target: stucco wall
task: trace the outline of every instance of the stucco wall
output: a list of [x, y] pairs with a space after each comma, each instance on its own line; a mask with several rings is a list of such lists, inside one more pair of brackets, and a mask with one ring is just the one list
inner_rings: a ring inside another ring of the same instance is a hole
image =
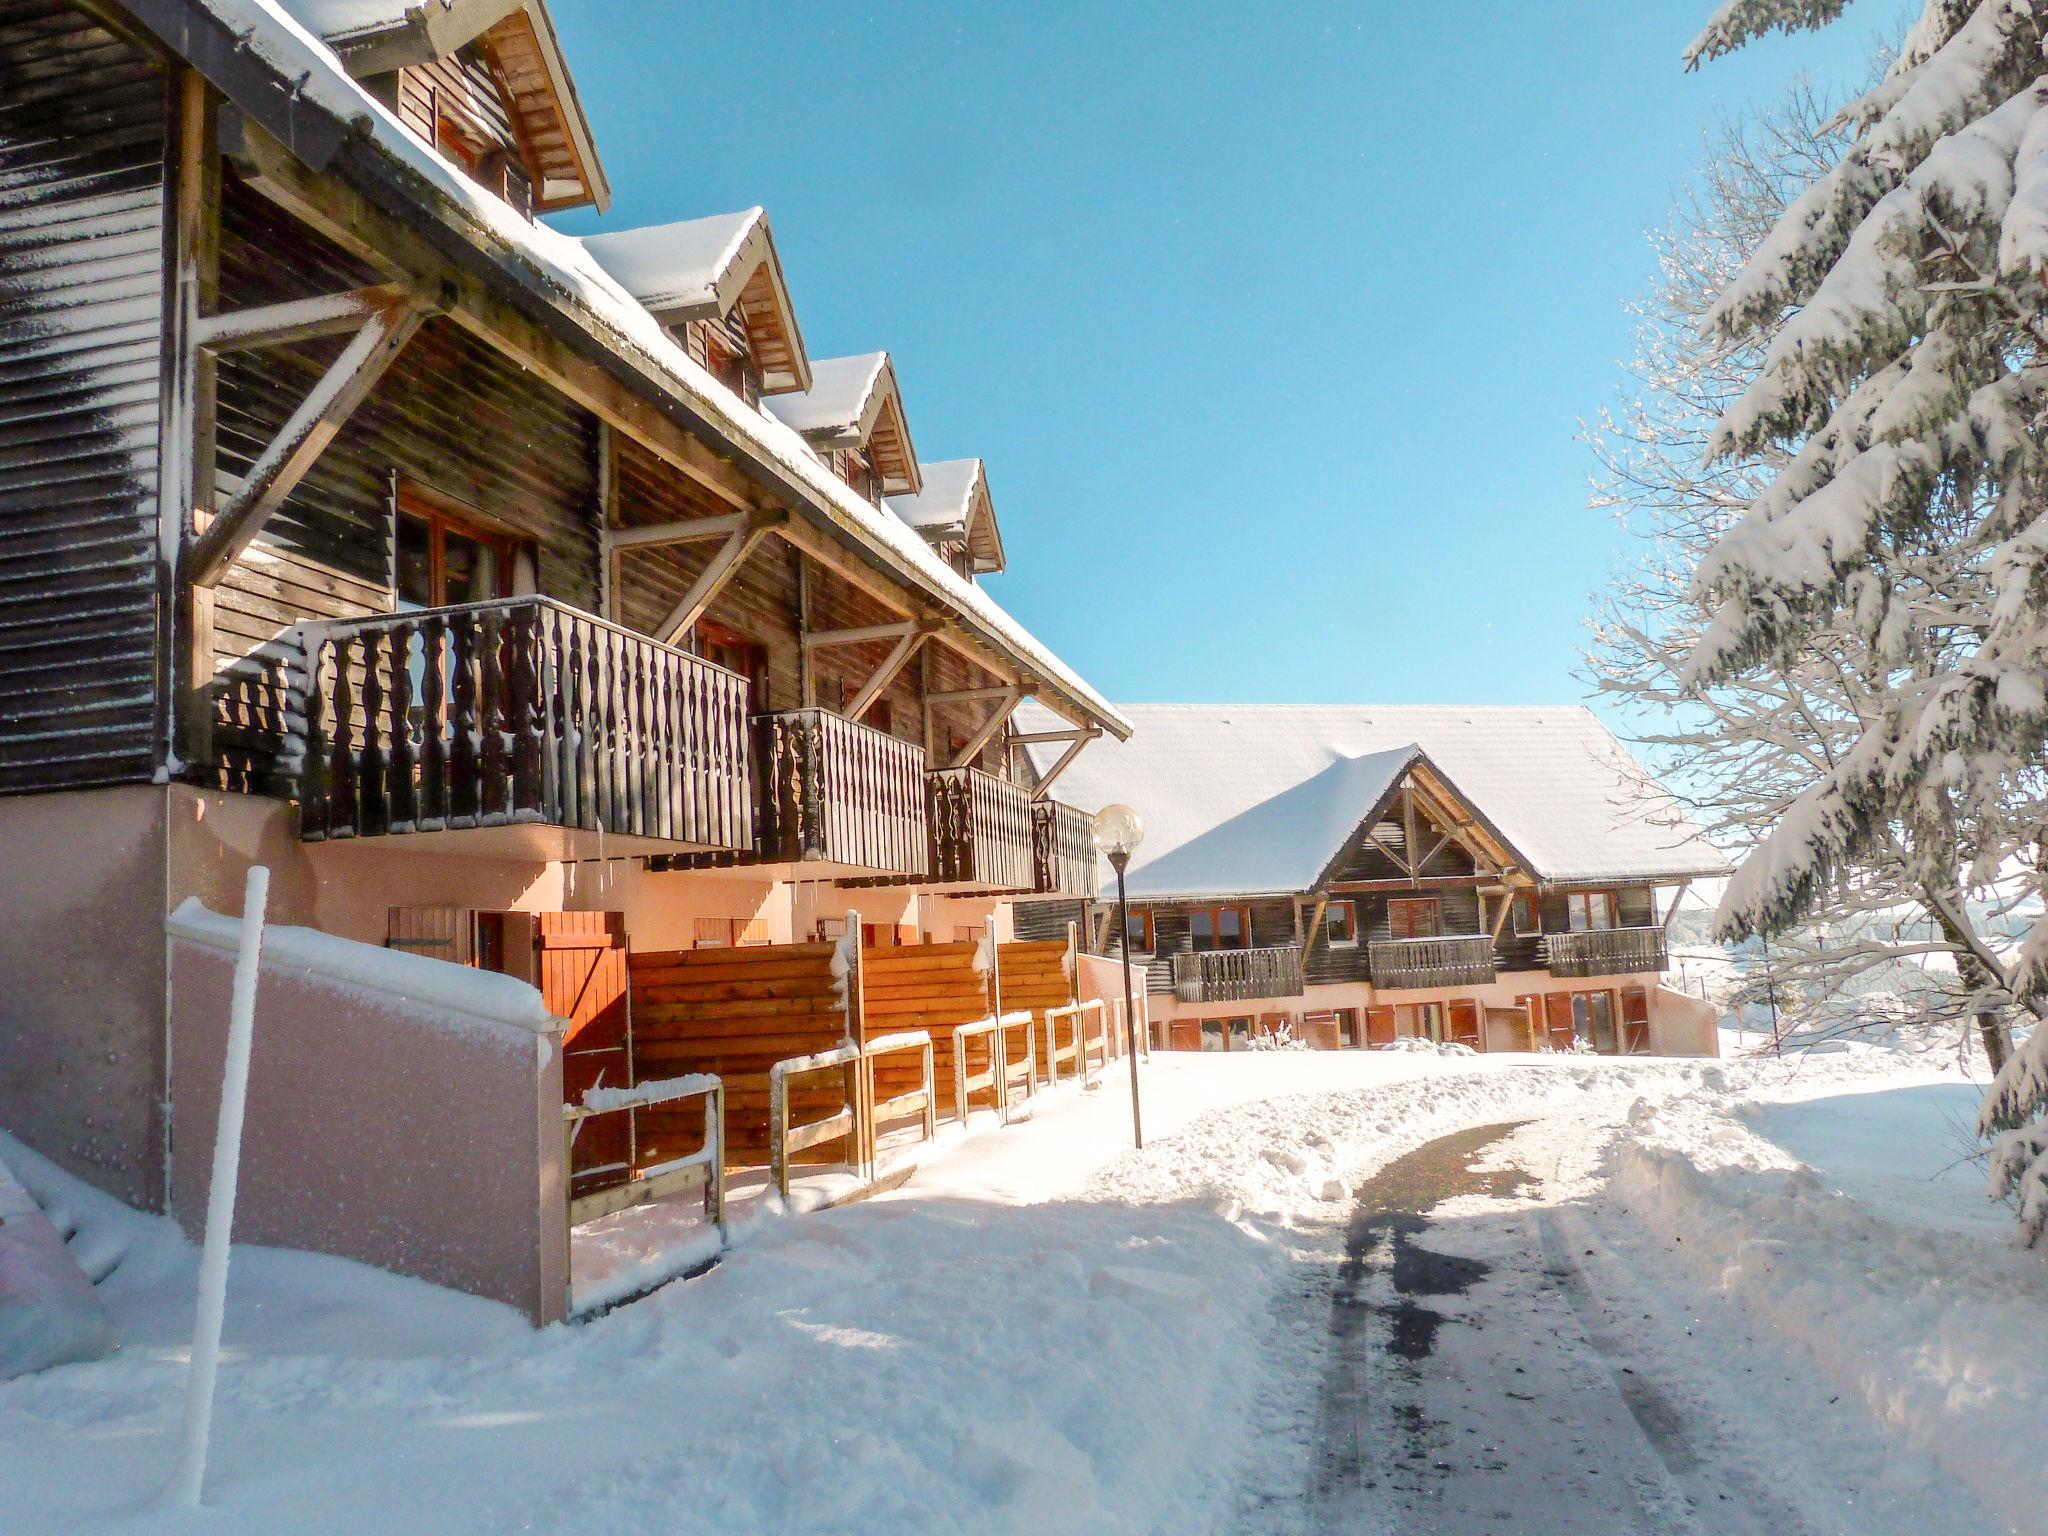
[[61, 1166], [129, 1203], [152, 1210], [163, 1207], [167, 1055], [164, 1002], [164, 789], [142, 785], [0, 798], [0, 1073], [0, 1125]]
[[[563, 1314], [568, 1273], [560, 1034], [495, 1002], [513, 987], [538, 1009], [538, 996], [521, 984], [436, 961], [366, 950], [362, 970], [397, 963], [453, 975], [434, 995], [400, 980], [388, 991], [360, 979], [267, 953], [260, 979], [235, 1228], [236, 1241], [309, 1249], [350, 1258], [506, 1302], [542, 1322]], [[171, 1011], [179, 1065], [173, 1086], [175, 1215], [196, 1240], [202, 1233], [211, 1169], [234, 957], [226, 945], [181, 936], [171, 940]], [[475, 1013], [447, 1004], [449, 987], [476, 991]]]

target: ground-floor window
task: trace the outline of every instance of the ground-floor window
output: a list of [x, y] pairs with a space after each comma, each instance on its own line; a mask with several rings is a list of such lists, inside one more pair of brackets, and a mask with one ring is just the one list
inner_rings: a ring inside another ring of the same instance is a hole
[[1205, 1051], [1223, 1051], [1227, 1049], [1227, 1036], [1223, 1020], [1203, 1020], [1200, 1026], [1200, 1050]]
[[1578, 1041], [1602, 1055], [1646, 1054], [1651, 1050], [1648, 993], [1644, 987], [1632, 986], [1615, 991], [1601, 990], [1571, 993], [1525, 994], [1515, 1001], [1528, 1013], [1533, 1039], [1557, 1050], [1570, 1050]]
[[1394, 1010], [1395, 1037], [1400, 1038], [1413, 1038], [1439, 1042], [1445, 1038], [1442, 1006], [1435, 1002], [1396, 1004]]
[[1352, 1008], [1341, 1008], [1334, 1010], [1335, 1023], [1340, 1047], [1349, 1049], [1362, 1047], [1366, 1042], [1360, 1035], [1357, 1010]]

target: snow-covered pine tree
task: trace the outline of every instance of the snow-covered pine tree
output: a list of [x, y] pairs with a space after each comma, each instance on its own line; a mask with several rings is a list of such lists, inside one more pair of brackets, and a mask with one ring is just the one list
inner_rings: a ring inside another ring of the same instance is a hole
[[[2042, 76], [2047, 5], [2035, 0], [1927, 0], [1884, 79], [1840, 115], [1852, 138], [1837, 164], [1801, 193], [1704, 319], [1724, 343], [1762, 345], [1762, 370], [1714, 428], [1708, 458], [1730, 460], [1776, 445], [1791, 455], [1698, 566], [1695, 591], [1715, 609], [1685, 664], [1684, 681], [1700, 689], [1792, 663], [1826, 626], [1845, 622], [1901, 671], [1837, 763], [1790, 804], [1732, 882], [1719, 915], [1728, 932], [1780, 931], [1899, 837], [1916, 876], [1939, 892], [2043, 880], [2042, 749], [2048, 734], [2048, 429], [2048, 77]], [[2022, 1230], [2037, 1242], [2048, 1228], [2048, 1030], [2037, 1028], [2001, 1067], [1982, 1109], [1981, 1128], [1994, 1135], [1994, 1187], [2020, 1195]], [[1687, 55], [1695, 65], [1767, 31], [1827, 24], [1840, 4], [1726, 0]], [[2039, 1015], [2048, 1012], [2048, 920], [2009, 958], [1977, 939], [1964, 944], [1983, 984]], [[1930, 676], [1908, 664], [1926, 646], [1945, 657]]]
[[[1847, 613], [1814, 628], [1780, 665], [1690, 694], [1679, 682], [1685, 661], [1715, 614], [1692, 589], [1692, 571], [1792, 456], [1776, 443], [1702, 467], [1700, 460], [1717, 420], [1761, 371], [1761, 342], [1702, 334], [1700, 322], [1806, 184], [1833, 169], [1843, 140], [1822, 130], [1835, 113], [1809, 82], [1799, 81], [1776, 103], [1726, 118], [1708, 137], [1701, 170], [1654, 241], [1660, 278], [1635, 308], [1639, 321], [1629, 396], [1586, 434], [1600, 465], [1593, 505], [1614, 511], [1633, 550], [1597, 602], [1588, 673], [1698, 819], [1731, 851], [1750, 849], [1850, 748], [1901, 677], [1900, 657], [1874, 651]], [[1974, 911], [1946, 882], [1932, 897], [1915, 878], [1916, 867], [1953, 871], [1955, 835], [1935, 858], [1908, 858], [1903, 828], [1892, 828], [1840, 879], [1818, 889], [1799, 927], [1773, 935], [1771, 988], [1805, 1038], [1971, 1017], [1995, 1057], [2003, 1042], [2004, 1018], [1966, 946], [1949, 929], [1950, 916], [1969, 925]], [[1951, 664], [1946, 652], [1917, 637], [1903, 671], [1923, 681]], [[1967, 830], [1967, 817], [1953, 804], [1938, 828]], [[1937, 954], [1953, 962], [1952, 970], [1927, 965]]]

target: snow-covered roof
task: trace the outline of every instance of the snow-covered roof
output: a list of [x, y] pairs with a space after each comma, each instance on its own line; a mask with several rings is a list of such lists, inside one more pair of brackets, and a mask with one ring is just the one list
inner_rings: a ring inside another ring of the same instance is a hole
[[493, 265], [522, 271], [591, 338], [659, 377], [667, 389], [722, 436], [797, 487], [803, 513], [856, 538], [1018, 660], [1078, 709], [1121, 734], [1130, 728], [1123, 715], [979, 587], [952, 571], [923, 538], [894, 515], [865, 501], [819, 461], [800, 435], [745, 402], [689, 357], [661, 323], [606, 273], [577, 240], [525, 218], [406, 130], [393, 113], [349, 76], [334, 53], [288, 14], [276, 0], [185, 0], [189, 13], [209, 16], [236, 39], [236, 59], [263, 66], [274, 83], [292, 87], [271, 101], [297, 115], [314, 108], [358, 130], [392, 169], [418, 184], [417, 195]]
[[811, 388], [764, 401], [764, 409], [820, 448], [868, 448], [889, 494], [914, 494], [922, 489], [922, 478], [911, 442], [891, 359], [885, 351], [812, 361]]
[[740, 212], [582, 236], [584, 247], [623, 288], [666, 324], [725, 317], [739, 306], [766, 392], [809, 389], [814, 381], [764, 209], [757, 206]]
[[1002, 571], [1005, 558], [988, 488], [985, 464], [977, 458], [922, 463], [923, 489], [915, 494], [888, 498], [888, 507], [932, 542], [955, 542], [967, 544], [977, 572]]
[[537, 207], [555, 209], [591, 203], [601, 211], [610, 206], [610, 186], [595, 150], [594, 139], [544, 0], [282, 0], [283, 7], [305, 30], [332, 48], [351, 76], [371, 77], [438, 59], [487, 34], [502, 68], [519, 134], [535, 164]]
[[725, 292], [745, 246], [765, 222], [765, 211], [758, 206], [744, 211], [581, 236], [583, 246], [626, 291], [660, 318], [675, 312], [686, 318], [723, 313], [738, 296], [738, 282]]
[[[1554, 884], [1724, 876], [1730, 866], [1680, 808], [1588, 709], [1581, 707], [1478, 706], [1129, 705], [1133, 734], [1126, 742], [1099, 741], [1083, 751], [1053, 787], [1054, 797], [1092, 812], [1113, 801], [1133, 805], [1145, 820], [1145, 837], [1130, 866], [1130, 891], [1150, 897], [1307, 891], [1395, 774], [1421, 754], [1541, 879]], [[1062, 751], [1058, 744], [1032, 744], [1033, 762], [1042, 772]]]

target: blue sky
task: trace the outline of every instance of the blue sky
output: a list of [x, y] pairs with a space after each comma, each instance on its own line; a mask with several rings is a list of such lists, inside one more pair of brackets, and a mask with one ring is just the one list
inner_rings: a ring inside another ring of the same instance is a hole
[[1717, 110], [1771, 93], [1796, 70], [1851, 80], [1897, 6], [1865, 0], [1829, 32], [1766, 43], [1688, 77], [1677, 61], [1711, 0], [1233, 5], [1215, 3], [790, 6], [648, 4], [555, 0], [554, 10], [616, 193], [610, 216], [565, 220], [575, 233], [766, 205], [813, 357], [886, 348], [895, 356], [920, 456], [986, 458], [1011, 564], [990, 590], [1113, 699], [1565, 703], [1583, 695], [1573, 675], [1587, 602], [1617, 549], [1609, 521], [1585, 508], [1589, 464], [1576, 425], [1614, 395], [1630, 335], [1622, 305], [1650, 276], [1643, 230], [1660, 221]]

